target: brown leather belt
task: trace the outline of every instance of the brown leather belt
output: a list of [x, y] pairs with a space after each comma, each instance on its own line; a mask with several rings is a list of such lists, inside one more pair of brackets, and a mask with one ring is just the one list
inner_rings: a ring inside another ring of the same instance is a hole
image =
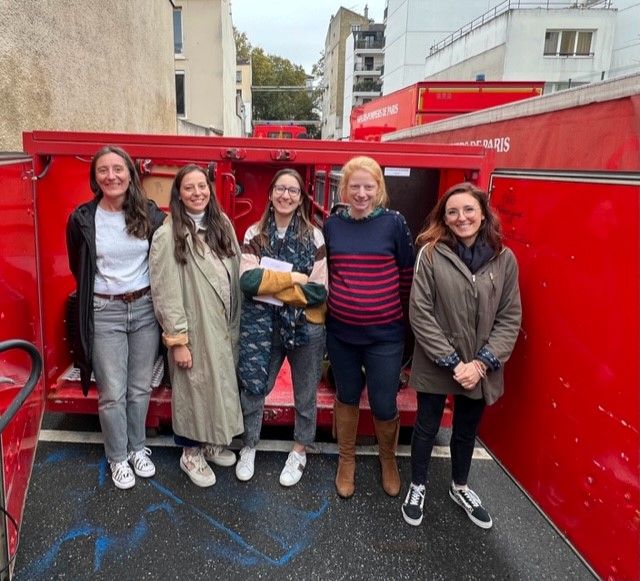
[[140, 298], [150, 292], [150, 286], [146, 287], [138, 290], [116, 295], [103, 294], [99, 293], [94, 293], [94, 296], [110, 300], [119, 300], [124, 302], [129, 303]]

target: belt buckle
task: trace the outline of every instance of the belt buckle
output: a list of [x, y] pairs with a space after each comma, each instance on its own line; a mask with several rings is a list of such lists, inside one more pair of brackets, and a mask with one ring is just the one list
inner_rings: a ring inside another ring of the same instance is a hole
[[124, 303], [129, 303], [135, 300], [137, 291], [132, 291], [134, 292], [130, 292], [124, 293], [122, 294], [121, 299]]

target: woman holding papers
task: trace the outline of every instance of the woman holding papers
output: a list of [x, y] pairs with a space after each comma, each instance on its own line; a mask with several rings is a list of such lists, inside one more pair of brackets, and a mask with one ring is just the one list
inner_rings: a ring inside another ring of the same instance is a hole
[[176, 444], [184, 447], [179, 466], [197, 486], [206, 487], [215, 484], [215, 475], [205, 460], [221, 466], [229, 466], [235, 464], [235, 454], [225, 448], [243, 429], [235, 368], [237, 353], [240, 309], [239, 268], [240, 250], [232, 225], [217, 203], [209, 177], [203, 169], [195, 165], [188, 165], [178, 171], [172, 186], [170, 203], [171, 221], [163, 225], [154, 236], [150, 254], [151, 288], [156, 315], [163, 330], [163, 341], [169, 349], [169, 368], [172, 387], [172, 422]]
[[247, 481], [253, 477], [256, 446], [259, 441], [265, 398], [272, 390], [285, 357], [289, 360], [292, 375], [295, 406], [294, 444], [279, 478], [282, 486], [293, 486], [299, 481], [306, 466], [306, 446], [314, 443], [316, 427], [316, 391], [320, 376], [325, 343], [324, 326], [325, 303], [327, 295], [327, 270], [323, 235], [310, 221], [310, 200], [304, 190], [304, 183], [298, 172], [292, 169], [282, 169], [275, 174], [269, 186], [269, 200], [260, 221], [249, 228], [245, 234], [240, 269], [240, 285], [244, 294], [240, 330], [240, 359], [238, 369], [245, 430], [243, 438], [244, 443], [236, 469], [237, 479]]

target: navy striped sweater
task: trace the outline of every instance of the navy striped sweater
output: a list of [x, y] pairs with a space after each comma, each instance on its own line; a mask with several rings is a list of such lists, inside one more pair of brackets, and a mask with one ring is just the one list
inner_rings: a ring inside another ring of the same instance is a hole
[[410, 232], [403, 216], [397, 211], [378, 209], [365, 219], [357, 220], [350, 217], [345, 210], [329, 217], [325, 223], [324, 232], [329, 264], [329, 286], [327, 330], [346, 342], [356, 344], [402, 340], [404, 336], [404, 314], [407, 308], [410, 292], [415, 254]]

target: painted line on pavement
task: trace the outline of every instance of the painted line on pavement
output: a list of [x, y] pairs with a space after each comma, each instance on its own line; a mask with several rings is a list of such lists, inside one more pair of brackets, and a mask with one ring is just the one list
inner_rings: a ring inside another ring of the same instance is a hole
[[[40, 431], [39, 441], [46, 442], [103, 445], [102, 433], [98, 432], [85, 432], [58, 430], [48, 430], [44, 429]], [[262, 440], [257, 447], [257, 451], [274, 452], [290, 452], [292, 441], [274, 440]], [[318, 442], [307, 448], [309, 453], [324, 454], [338, 454], [337, 443]], [[146, 439], [146, 445], [150, 447], [177, 447], [172, 436], [157, 436]], [[378, 445], [360, 445], [356, 447], [358, 456], [378, 456]], [[450, 451], [448, 446], [434, 446], [431, 457], [440, 458], [450, 458]], [[472, 459], [479, 460], [492, 460], [492, 458], [483, 447], [475, 447]], [[398, 445], [397, 456], [402, 457], [410, 457], [410, 445]], [[229, 448], [235, 450], [242, 448], [242, 441], [234, 438]]]

